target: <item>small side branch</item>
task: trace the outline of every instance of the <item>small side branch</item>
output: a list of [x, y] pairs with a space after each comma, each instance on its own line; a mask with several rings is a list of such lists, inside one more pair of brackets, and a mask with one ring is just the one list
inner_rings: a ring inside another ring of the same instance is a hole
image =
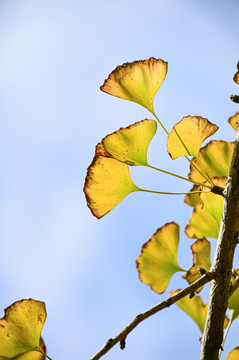
[[120, 343], [120, 348], [124, 350], [126, 338], [130, 332], [132, 332], [136, 326], [144, 320], [155, 314], [160, 311], [170, 306], [179, 300], [187, 296], [188, 295], [192, 294], [202, 286], [211, 281], [214, 277], [214, 272], [208, 272], [193, 283], [176, 294], [170, 297], [144, 312], [140, 314], [138, 314], [132, 322], [126, 326], [126, 328], [113, 338], [108, 339], [104, 346], [89, 360], [97, 360], [99, 359], [118, 343]]

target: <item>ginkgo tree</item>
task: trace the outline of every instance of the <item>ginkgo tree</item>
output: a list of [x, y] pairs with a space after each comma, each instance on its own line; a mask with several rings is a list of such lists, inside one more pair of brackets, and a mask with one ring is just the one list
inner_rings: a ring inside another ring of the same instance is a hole
[[[176, 273], [181, 273], [186, 285], [184, 289], [171, 289], [170, 296], [153, 307], [138, 315], [116, 336], [107, 340], [105, 344], [90, 360], [98, 360], [115, 345], [119, 343], [121, 350], [125, 348], [127, 335], [144, 320], [175, 303], [194, 320], [201, 332], [201, 360], [219, 360], [231, 323], [239, 318], [239, 269], [235, 269], [233, 265], [234, 252], [239, 240], [239, 132], [238, 128], [239, 112], [228, 119], [230, 124], [237, 131], [235, 143], [221, 140], [213, 140], [202, 146], [205, 140], [217, 132], [218, 126], [199, 116], [186, 116], [169, 131], [156, 115], [154, 109], [154, 98], [167, 73], [167, 63], [160, 59], [151, 58], [146, 60], [127, 63], [117, 67], [109, 76], [101, 87], [102, 91], [120, 98], [135, 102], [150, 111], [154, 119], [144, 119], [104, 137], [96, 147], [94, 159], [88, 169], [84, 187], [87, 203], [93, 215], [100, 218], [106, 215], [126, 196], [133, 192], [150, 192], [158, 194], [185, 194], [185, 202], [192, 207], [192, 214], [184, 231], [188, 237], [195, 240], [191, 247], [193, 258], [191, 269], [183, 269], [178, 260], [177, 254], [180, 243], [179, 234], [179, 225], [174, 222], [167, 223], [157, 229], [150, 239], [143, 244], [140, 254], [136, 261], [140, 280], [151, 287], [152, 291], [161, 294], [167, 289], [171, 278]], [[46, 353], [46, 348], [41, 335], [46, 318], [46, 311], [44, 302], [31, 299], [24, 299], [14, 303], [5, 310], [5, 315], [0, 321], [0, 360], [38, 360], [51, 359]], [[132, 180], [129, 170], [129, 166], [144, 166], [191, 183], [191, 190], [186, 193], [163, 192], [140, 188]], [[149, 145], [157, 130], [158, 123], [167, 135], [167, 152], [173, 160], [183, 156], [190, 165], [190, 173], [185, 177], [151, 165], [148, 161], [147, 154]], [[208, 302], [204, 304], [200, 295], [203, 286], [210, 282], [210, 293]], [[239, 346], [228, 353], [227, 360], [239, 360]], [[211, 262], [211, 239], [217, 239], [217, 245], [212, 264]], [[239, 62], [233, 80], [239, 85]], [[239, 104], [239, 95], [232, 95], [231, 100]], [[225, 316], [228, 310], [229, 317]]]
[[[203, 142], [218, 130], [218, 126], [200, 116], [184, 116], [169, 132], [166, 125], [157, 116], [154, 110], [154, 97], [164, 80], [167, 73], [167, 63], [160, 59], [151, 58], [146, 60], [127, 63], [117, 67], [109, 76], [101, 87], [102, 91], [114, 96], [137, 103], [147, 109], [152, 115], [153, 119], [144, 119], [106, 136], [96, 147], [94, 158], [87, 171], [84, 189], [88, 205], [93, 215], [100, 219], [110, 211], [126, 196], [136, 191], [164, 194], [185, 194], [185, 202], [192, 207], [192, 214], [185, 229], [186, 236], [196, 241], [190, 246], [193, 256], [193, 266], [187, 270], [183, 269], [178, 262], [177, 254], [179, 243], [179, 225], [173, 222], [167, 223], [158, 229], [142, 247], [140, 255], [136, 261], [140, 280], [151, 287], [154, 292], [161, 294], [167, 289], [170, 279], [175, 273], [180, 272], [188, 284], [184, 289], [170, 290], [170, 297], [143, 313], [139, 314], [115, 338], [110, 338], [91, 360], [99, 359], [117, 343], [124, 350], [128, 334], [143, 320], [163, 309], [175, 303], [195, 321], [202, 333], [201, 342], [201, 360], [219, 360], [227, 334], [233, 321], [239, 317], [239, 271], [233, 268], [233, 258], [239, 235], [239, 135], [237, 128], [239, 113], [229, 118], [229, 123], [237, 132], [235, 143], [221, 140], [212, 140], [202, 147]], [[130, 166], [144, 166], [190, 182], [191, 190], [187, 193], [162, 192], [139, 188], [132, 180], [129, 170]], [[188, 178], [151, 165], [147, 157], [148, 147], [157, 130], [158, 125], [162, 127], [167, 136], [167, 152], [173, 160], [184, 156], [191, 166]], [[208, 303], [204, 305], [199, 293], [204, 285], [210, 281], [210, 294]], [[210, 259], [211, 239], [217, 239], [217, 246], [212, 265]], [[227, 360], [239, 359], [239, 348], [235, 348], [228, 355]], [[239, 64], [238, 71], [234, 77], [234, 81], [239, 84]], [[231, 95], [233, 102], [239, 102], [238, 95]], [[225, 316], [228, 309], [230, 317]]]

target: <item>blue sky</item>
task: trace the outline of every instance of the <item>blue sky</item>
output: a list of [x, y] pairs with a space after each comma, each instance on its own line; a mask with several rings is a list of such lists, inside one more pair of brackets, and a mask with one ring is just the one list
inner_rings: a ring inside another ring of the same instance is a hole
[[[92, 161], [95, 145], [107, 134], [150, 116], [146, 110], [135, 104], [108, 96], [100, 91], [99, 87], [114, 68], [121, 63], [152, 57], [161, 58], [169, 63], [167, 76], [155, 99], [155, 110], [168, 130], [185, 115], [201, 115], [221, 127], [213, 138], [234, 141], [235, 133], [227, 123], [227, 119], [238, 111], [238, 106], [229, 100], [230, 93], [238, 93], [238, 87], [232, 80], [238, 59], [238, 1], [191, 1], [187, 0], [109, 1], [0, 0], [0, 115], [1, 121], [0, 144], [0, 228], [1, 250], [0, 254], [1, 274], [0, 279], [1, 293], [0, 312], [14, 301], [29, 297], [46, 302], [48, 316], [43, 333], [49, 356], [55, 360], [68, 359], [89, 359], [109, 338], [117, 334], [136, 314], [145, 310], [168, 296], [168, 292], [159, 296], [139, 281], [135, 263], [143, 243], [166, 222], [175, 221], [181, 225], [181, 242], [179, 252], [180, 265], [188, 269], [191, 265], [190, 240], [183, 234], [192, 210], [183, 203], [183, 199], [149, 194], [130, 194], [109, 214], [99, 221], [90, 214], [82, 190], [87, 167]], [[196, 325], [175, 306], [140, 325], [128, 338], [124, 352], [117, 347], [104, 357], [110, 360], [139, 359], [189, 359], [199, 357], [200, 345], [198, 339], [200, 335]], [[162, 191], [188, 191], [188, 184], [138, 167], [130, 172], [137, 186]], [[149, 149], [149, 157], [153, 165], [185, 175], [189, 172], [184, 160], [171, 161], [166, 152], [166, 138], [160, 128]], [[234, 323], [223, 356], [238, 345], [238, 324]], [[172, 290], [187, 284], [176, 275], [169, 285]]]

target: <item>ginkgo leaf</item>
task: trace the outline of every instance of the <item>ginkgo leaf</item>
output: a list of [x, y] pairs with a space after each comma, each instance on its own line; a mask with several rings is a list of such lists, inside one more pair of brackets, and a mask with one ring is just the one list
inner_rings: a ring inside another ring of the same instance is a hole
[[[232, 318], [232, 320], [236, 320], [234, 319], [239, 318], [239, 288], [237, 288], [233, 293], [229, 299], [228, 302], [228, 307], [230, 310]], [[232, 284], [235, 280], [232, 279]]]
[[32, 359], [37, 360], [45, 359], [45, 356], [42, 357], [42, 349], [44, 349], [44, 345], [41, 339], [41, 333], [46, 317], [45, 303], [31, 299], [23, 299], [25, 300], [18, 301], [12, 304], [12, 305], [5, 309], [5, 316], [0, 321], [0, 359], [11, 359], [28, 360], [32, 354]]
[[[223, 208], [223, 197], [215, 194], [211, 192], [200, 193], [200, 197], [203, 204], [199, 204], [195, 207], [188, 225], [185, 227], [185, 232], [189, 238], [198, 238], [198, 239], [206, 237], [211, 238], [217, 238], [219, 232], [222, 214]], [[226, 177], [214, 177], [213, 180], [214, 184], [219, 186], [224, 187], [226, 183]]]
[[[198, 326], [202, 333], [203, 333], [204, 328], [206, 320], [208, 304], [204, 305], [200, 296], [195, 295], [191, 300], [188, 296], [183, 298], [176, 302], [176, 303], [179, 307], [179, 308], [189, 315], [195, 322]], [[171, 291], [170, 294], [172, 296], [179, 292], [181, 290], [177, 290], [175, 291]]]
[[[195, 206], [202, 203], [199, 193], [193, 193], [191, 194], [189, 193], [185, 195], [184, 202], [193, 207], [197, 207]], [[199, 191], [200, 187], [199, 185], [195, 185], [191, 188], [190, 192], [192, 192]]]
[[239, 112], [237, 112], [237, 113], [228, 119], [229, 124], [232, 126], [235, 131], [236, 131], [238, 130], [237, 125], [238, 120], [239, 122]]
[[103, 91], [117, 97], [135, 102], [146, 108], [151, 112], [154, 113], [153, 106], [154, 97], [162, 83], [167, 73], [167, 63], [162, 60], [151, 57], [151, 59], [122, 64], [122, 66], [118, 66], [108, 77], [100, 88]]
[[193, 256], [193, 266], [185, 273], [181, 276], [184, 278], [191, 284], [192, 283], [202, 276], [199, 272], [198, 269], [200, 267], [208, 271], [209, 271], [211, 266], [210, 255], [210, 243], [207, 239], [203, 238], [205, 239], [199, 239], [194, 242], [191, 246], [191, 248]]
[[105, 137], [102, 141], [104, 147], [108, 154], [110, 154], [113, 158], [117, 160], [125, 163], [129, 165], [143, 165], [148, 166], [147, 157], [147, 153], [148, 147], [152, 139], [155, 134], [157, 127], [156, 121], [146, 119], [129, 126], [125, 128], [121, 128], [117, 131]]
[[93, 160], [92, 164], [88, 167], [84, 188], [85, 196], [86, 194], [87, 203], [93, 215], [100, 218], [113, 209], [124, 197], [132, 192], [140, 190], [138, 189], [133, 182], [130, 176], [128, 165], [118, 161], [110, 157], [100, 156], [96, 155]]
[[228, 355], [226, 359], [227, 360], [239, 360], [239, 347], [237, 347], [231, 351]]
[[[41, 337], [40, 342], [40, 348], [42, 352], [43, 353], [41, 353], [37, 351], [29, 351], [14, 358], [13, 360], [44, 360], [46, 359], [45, 352], [46, 354], [46, 349], [43, 341]], [[7, 360], [7, 358], [0, 357], [0, 360]]]
[[[227, 177], [228, 176], [231, 160], [234, 146], [234, 142], [228, 142], [220, 140], [212, 140], [204, 147], [200, 149], [198, 158], [193, 158], [191, 162], [197, 166], [201, 171], [208, 174], [210, 178], [217, 176], [223, 176]], [[191, 165], [190, 166], [189, 179], [199, 182], [203, 182], [205, 180], [201, 174]]]
[[179, 237], [179, 227], [175, 222], [171, 222], [158, 229], [148, 242], [144, 244], [141, 250], [141, 254], [136, 262], [140, 280], [144, 283], [150, 285], [151, 289], [158, 293], [163, 293], [166, 289], [173, 274], [179, 271], [184, 271], [178, 266], [177, 256]]
[[189, 155], [197, 157], [199, 152], [199, 149], [205, 139], [214, 134], [218, 130], [218, 126], [210, 122], [206, 119], [198, 116], [189, 116], [185, 117], [173, 127], [172, 131], [169, 133], [167, 141], [167, 150], [172, 159], [175, 159], [181, 156]]
[[239, 61], [237, 64], [237, 68], [238, 70], [234, 76], [233, 79], [238, 85], [239, 83]]

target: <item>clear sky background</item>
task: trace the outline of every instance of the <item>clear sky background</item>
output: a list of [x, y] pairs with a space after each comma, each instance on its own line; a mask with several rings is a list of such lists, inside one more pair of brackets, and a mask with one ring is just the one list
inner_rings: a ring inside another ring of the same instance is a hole
[[[1, 291], [0, 312], [15, 301], [29, 297], [46, 302], [48, 317], [42, 333], [50, 355], [54, 360], [77, 359], [88, 360], [109, 338], [114, 336], [139, 313], [154, 305], [169, 295], [167, 290], [164, 295], [157, 295], [139, 281], [135, 263], [142, 246], [156, 230], [167, 222], [174, 221], [181, 225], [181, 241], [179, 251], [179, 265], [187, 269], [193, 264], [189, 247], [192, 243], [183, 232], [193, 209], [183, 203], [183, 197], [171, 197], [141, 193], [130, 194], [110, 213], [100, 220], [93, 217], [87, 207], [82, 189], [87, 169], [93, 158], [95, 145], [106, 135], [122, 127], [151, 116], [145, 109], [135, 104], [115, 98], [101, 92], [98, 88], [111, 71], [121, 63], [152, 57], [161, 58], [169, 63], [167, 76], [155, 99], [155, 111], [168, 130], [185, 115], [201, 115], [221, 127], [213, 138], [234, 141], [235, 133], [226, 120], [238, 111], [238, 106], [229, 100], [230, 93], [239, 93], [239, 88], [232, 80], [239, 57], [238, 24], [239, 4], [237, 0], [218, 1], [162, 0], [83, 1], [79, 0], [0, 0], [0, 7], [0, 201], [0, 285]], [[200, 333], [193, 321], [175, 306], [145, 321], [128, 337], [126, 349], [122, 352], [117, 346], [104, 357], [109, 360], [199, 359], [200, 345], [198, 340]], [[130, 171], [137, 186], [162, 191], [188, 191], [190, 184], [175, 180], [154, 171], [137, 168]], [[154, 165], [186, 176], [189, 169], [184, 159], [173, 161], [166, 154], [166, 135], [159, 129], [149, 149], [149, 161]], [[239, 326], [235, 321], [228, 339], [223, 356], [239, 344], [238, 337]], [[185, 286], [186, 282], [177, 275], [170, 283], [170, 291]]]

